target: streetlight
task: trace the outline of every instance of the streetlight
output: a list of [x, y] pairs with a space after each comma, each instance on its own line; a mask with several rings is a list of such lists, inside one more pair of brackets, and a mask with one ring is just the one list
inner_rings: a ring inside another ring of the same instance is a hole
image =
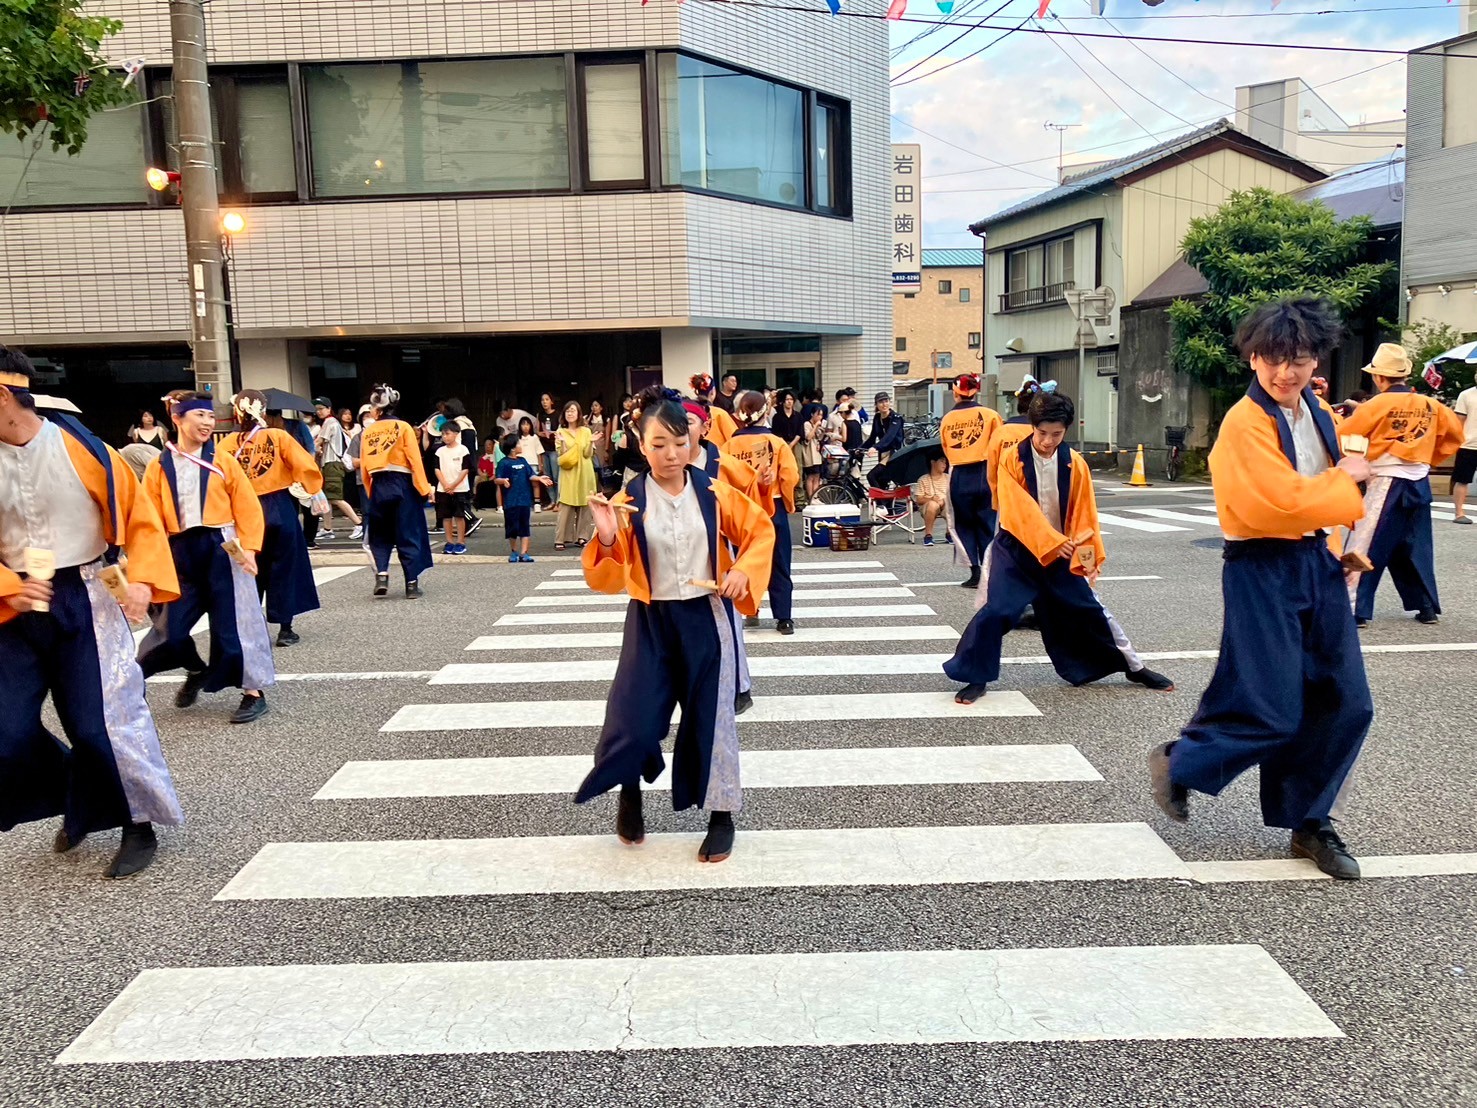
[[233, 260], [234, 237], [246, 230], [247, 222], [243, 213], [236, 210], [228, 210], [221, 214], [220, 224], [221, 228], [220, 242], [222, 258], [222, 286], [232, 379], [233, 391], [239, 391], [242, 385], [239, 347], [233, 310], [230, 279]]
[[223, 231], [228, 235], [236, 235], [245, 230], [246, 220], [242, 213], [235, 211], [227, 211], [222, 216], [221, 223]]
[[179, 185], [181, 178], [180, 173], [156, 167], [149, 167], [145, 174], [146, 183], [155, 191], [162, 192], [166, 190], [172, 185]]

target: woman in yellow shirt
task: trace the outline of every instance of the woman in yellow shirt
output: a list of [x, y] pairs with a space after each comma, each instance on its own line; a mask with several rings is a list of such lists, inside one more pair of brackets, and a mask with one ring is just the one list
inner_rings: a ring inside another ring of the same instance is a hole
[[559, 516], [557, 524], [555, 550], [564, 550], [571, 541], [583, 547], [593, 532], [593, 523], [588, 507], [589, 497], [596, 492], [596, 479], [593, 462], [594, 446], [591, 429], [583, 423], [580, 405], [571, 400], [563, 408], [560, 425], [554, 436], [556, 454], [560, 471], [558, 477]]

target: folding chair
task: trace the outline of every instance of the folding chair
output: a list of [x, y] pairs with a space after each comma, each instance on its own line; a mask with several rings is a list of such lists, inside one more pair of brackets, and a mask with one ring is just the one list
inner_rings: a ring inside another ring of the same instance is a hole
[[880, 543], [882, 535], [887, 529], [897, 529], [907, 533], [909, 544], [915, 543], [914, 535], [923, 528], [916, 517], [910, 485], [892, 489], [869, 488], [868, 493], [871, 519], [873, 523], [873, 541]]

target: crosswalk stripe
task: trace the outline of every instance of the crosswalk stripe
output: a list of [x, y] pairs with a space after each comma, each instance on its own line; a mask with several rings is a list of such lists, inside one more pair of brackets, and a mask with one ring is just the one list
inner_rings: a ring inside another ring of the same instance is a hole
[[[858, 571], [823, 574], [796, 574], [791, 579], [798, 584], [811, 583], [882, 582], [887, 581], [896, 582], [897, 578], [893, 573], [876, 571]], [[566, 579], [539, 583], [535, 589], [541, 591], [566, 591], [585, 590], [590, 587], [582, 580]]]
[[[756, 678], [875, 675], [880, 674], [940, 674], [942, 665], [952, 657], [952, 652], [890, 655], [768, 655], [749, 658], [749, 672]], [[564, 659], [556, 661], [468, 663], [447, 664], [429, 682], [433, 685], [561, 683], [608, 681], [616, 675], [617, 659]]]
[[[824, 606], [796, 606], [791, 613], [796, 620], [815, 619], [842, 619], [847, 620], [870, 619], [886, 619], [936, 616], [936, 611], [926, 604], [908, 604], [846, 605]], [[515, 612], [506, 614], [495, 620], [493, 626], [548, 626], [554, 623], [561, 627], [577, 624], [622, 624], [626, 617], [625, 611], [576, 611], [555, 613], [535, 612]], [[760, 613], [765, 619], [772, 618], [772, 614], [767, 608]]]
[[1223, 945], [830, 952], [508, 961], [145, 969], [60, 1056], [59, 1065], [382, 1056], [925, 1044], [1340, 1038], [1344, 1034], [1261, 946]]
[[[1264, 859], [1251, 860], [1193, 862], [1187, 864], [1194, 880], [1202, 883], [1269, 882], [1299, 880], [1332, 880], [1318, 869], [1312, 861], [1304, 859]], [[1438, 854], [1382, 856], [1359, 856], [1361, 878], [1477, 875], [1477, 853]]]
[[1213, 515], [1218, 514], [1218, 507], [1214, 502], [1205, 504], [1197, 504], [1183, 505], [1188, 510]]
[[[1159, 581], [1163, 579], [1156, 575], [1141, 575], [1119, 576], [1104, 575], [1096, 579], [1101, 582]], [[951, 586], [959, 587], [962, 583], [956, 579], [946, 581], [933, 581], [919, 582], [913, 581], [901, 582], [905, 587], [912, 589]]]
[[640, 848], [625, 847], [614, 835], [267, 843], [216, 896], [215, 900], [306, 899], [515, 895], [734, 888], [939, 885], [1034, 881], [1070, 881], [1190, 878], [1185, 862], [1145, 823], [1058, 824], [774, 830], [741, 831], [733, 855], [721, 865], [700, 865], [695, 857], [702, 833], [650, 834]]
[[1099, 512], [1099, 521], [1113, 525], [1139, 531], [1154, 533], [1160, 533], [1189, 530], [1175, 525], [1157, 523], [1145, 520], [1134, 519], [1109, 513]]
[[1454, 508], [1449, 508], [1444, 505], [1433, 505], [1431, 509], [1431, 513], [1434, 517], [1449, 521], [1455, 518], [1455, 513]]
[[[466, 650], [522, 651], [548, 649], [619, 648], [623, 641], [623, 632], [573, 632], [538, 634], [481, 635], [467, 646]], [[770, 628], [747, 628], [744, 633], [745, 642], [749, 646], [830, 642], [856, 642], [860, 633], [855, 627], [819, 627], [799, 626], [793, 635], [785, 636]], [[886, 629], [890, 641], [958, 640], [959, 630], [945, 625], [899, 625]]]
[[1127, 508], [1126, 511], [1150, 518], [1186, 522], [1202, 526], [1214, 526], [1218, 523], [1215, 518], [1205, 514], [1193, 514], [1186, 512], [1160, 508]]
[[[826, 559], [814, 561], [795, 558], [792, 568], [796, 572], [811, 572], [860, 569], [883, 569], [883, 562], [876, 560]], [[558, 569], [553, 572], [553, 577], [584, 577], [584, 571], [581, 567], [576, 569]]]
[[318, 567], [313, 570], [313, 578], [316, 585], [321, 585], [350, 575], [366, 568], [365, 566], [340, 566], [338, 567]]
[[[746, 789], [838, 787], [1032, 782], [1099, 781], [1103, 778], [1074, 746], [1061, 744], [884, 748], [744, 750], [741, 757], [743, 785]], [[357, 761], [343, 765], [313, 798], [318, 800], [499, 795], [573, 794], [592, 764], [589, 753], [583, 755]], [[648, 790], [670, 790], [670, 765]]]
[[[841, 600], [852, 601], [885, 600], [897, 597], [912, 597], [906, 588], [797, 588], [795, 592], [795, 600]], [[567, 604], [577, 604], [582, 607], [588, 604], [624, 604], [632, 598], [622, 592], [613, 596], [601, 593], [593, 595], [579, 595], [575, 597], [525, 597], [517, 603], [517, 607], [563, 607]]]
[[[1038, 716], [1042, 714], [1020, 691], [994, 691], [970, 705], [955, 704], [952, 691], [924, 692], [819, 694], [755, 697], [754, 706], [738, 718], [741, 729], [762, 723], [781, 723], [910, 719], [957, 719]], [[605, 719], [606, 700], [562, 700], [404, 704], [381, 728], [382, 732], [599, 727]]]

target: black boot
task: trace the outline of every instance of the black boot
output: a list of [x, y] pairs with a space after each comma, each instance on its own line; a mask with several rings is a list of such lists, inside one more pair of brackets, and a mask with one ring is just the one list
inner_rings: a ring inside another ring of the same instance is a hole
[[1189, 821], [1188, 789], [1174, 782], [1171, 775], [1169, 754], [1174, 743], [1170, 742], [1157, 745], [1150, 750], [1147, 757], [1153, 798], [1162, 811], [1172, 820], [1183, 823]]
[[124, 826], [119, 850], [105, 874], [107, 878], [114, 879], [130, 877], [147, 868], [152, 861], [157, 850], [157, 838], [150, 822], [128, 824]]
[[418, 579], [407, 580], [405, 586], [405, 597], [409, 600], [422, 598], [423, 594], [420, 587]]
[[375, 582], [373, 592], [373, 596], [379, 597], [386, 596], [388, 592], [388, 573], [377, 573], [375, 576]]
[[794, 635], [795, 627], [793, 619], [782, 619], [777, 621], [776, 628], [778, 634], [785, 636]]
[[276, 645], [280, 647], [285, 647], [294, 645], [300, 642], [300, 636], [295, 633], [290, 623], [283, 623], [280, 627], [276, 641]]
[[175, 698], [176, 707], [184, 709], [193, 706], [196, 702], [208, 675], [205, 670], [193, 672], [187, 672], [183, 684], [177, 692]]
[[1358, 880], [1361, 874], [1359, 865], [1330, 823], [1326, 821], [1320, 823], [1310, 823], [1292, 833], [1290, 847], [1292, 855], [1313, 859], [1319, 870], [1338, 880]]
[[753, 697], [751, 692], [740, 692], [736, 697], [734, 710], [736, 716], [741, 715], [752, 707], [753, 703]]
[[56, 832], [53, 845], [55, 853], [67, 853], [79, 846], [88, 836], [85, 832], [73, 836], [68, 831], [64, 822], [62, 826]]
[[981, 568], [978, 566], [971, 566], [969, 577], [963, 582], [961, 582], [961, 587], [969, 588], [973, 589], [978, 587], [981, 579]]
[[623, 844], [630, 845], [639, 845], [644, 841], [645, 833], [642, 799], [639, 784], [622, 786], [620, 791], [616, 824], [617, 835]]
[[698, 856], [700, 862], [718, 863], [724, 861], [732, 853], [736, 832], [730, 812], [715, 812], [710, 813], [710, 823], [704, 839], [699, 849]]
[[233, 724], [244, 724], [252, 722], [264, 716], [269, 710], [264, 694], [259, 693], [255, 695], [244, 694], [238, 708], [228, 720]]

